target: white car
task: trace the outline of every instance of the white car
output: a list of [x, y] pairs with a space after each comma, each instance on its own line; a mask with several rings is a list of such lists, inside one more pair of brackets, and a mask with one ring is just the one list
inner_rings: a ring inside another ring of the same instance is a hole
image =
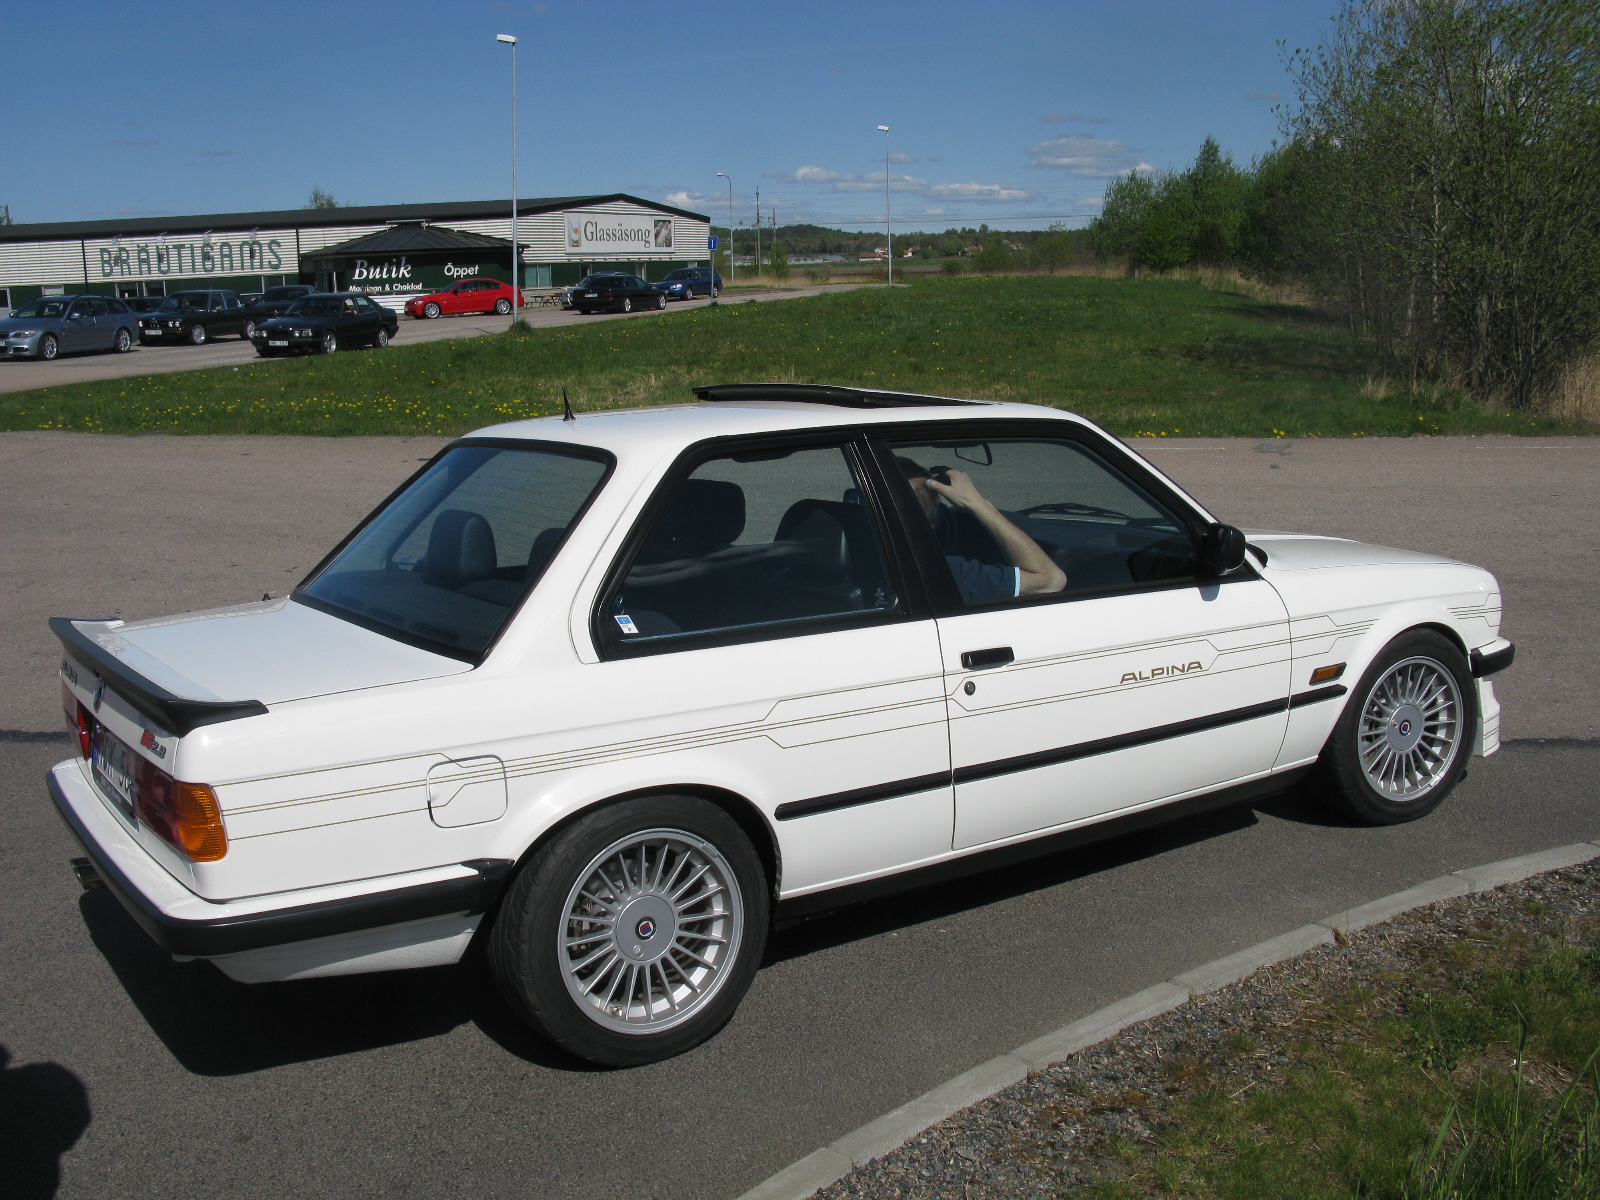
[[1310, 772], [1319, 795], [1361, 820], [1388, 824], [1424, 816], [1448, 795], [1472, 755], [1497, 750], [1500, 710], [1487, 677], [1512, 661], [1493, 575], [1440, 557], [1326, 537], [1234, 530], [1089, 421], [1050, 409], [805, 384], [697, 388], [698, 404], [506, 423], [451, 443], [377, 509], [285, 599], [133, 622], [57, 619], [66, 712], [81, 752], [50, 773], [53, 801], [86, 851], [79, 877], [108, 885], [155, 941], [179, 958], [207, 958], [236, 981], [276, 981], [454, 963], [478, 936], [506, 999], [534, 1027], [578, 1055], [614, 1066], [659, 1060], [704, 1041], [728, 1020], [753, 977], [773, 923], [1284, 789]]

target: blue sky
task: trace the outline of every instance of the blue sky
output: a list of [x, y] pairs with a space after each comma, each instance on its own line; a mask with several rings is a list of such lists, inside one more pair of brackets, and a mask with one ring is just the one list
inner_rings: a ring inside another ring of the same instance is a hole
[[764, 215], [863, 229], [883, 219], [885, 158], [880, 123], [891, 126], [893, 208], [897, 228], [1041, 228], [1057, 219], [1080, 225], [1093, 215], [1109, 174], [1136, 166], [1183, 166], [1208, 133], [1244, 163], [1270, 147], [1278, 128], [1272, 105], [1293, 91], [1277, 44], [1313, 45], [1323, 37], [1335, 0], [1127, 0], [1117, 3], [839, 3], [817, 0], [733, 4], [679, 0], [269, 0], [80, 0], [48, 5], [7, 0], [0, 60], [9, 129], [0, 163], [0, 200], [19, 222], [298, 208], [315, 184], [351, 205], [509, 197], [509, 50], [493, 40], [501, 31], [519, 36], [520, 190], [524, 197], [626, 192], [727, 218], [726, 171], [733, 179], [735, 220], [750, 221], [758, 186]]

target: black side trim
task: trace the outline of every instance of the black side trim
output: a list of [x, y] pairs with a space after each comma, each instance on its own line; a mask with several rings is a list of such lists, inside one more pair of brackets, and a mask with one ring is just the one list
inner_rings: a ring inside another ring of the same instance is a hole
[[955, 769], [954, 782], [959, 784], [1042, 767], [1102, 754], [1244, 722], [1284, 712], [1290, 704], [1287, 700], [1278, 700], [1097, 740]]
[[944, 771], [928, 775], [781, 804], [775, 810], [776, 820], [783, 821], [820, 813], [951, 786], [951, 772]]
[[1343, 685], [1336, 684], [1296, 694], [1288, 701], [1291, 709], [1341, 697], [1347, 694], [1348, 689]]
[[919, 869], [780, 901], [774, 920], [780, 928], [848, 906], [890, 894], [933, 885], [1133, 833], [1202, 812], [1246, 802], [1283, 791], [1299, 781], [1311, 768], [1304, 767], [1119, 817], [990, 850], [983, 850]]
[[49, 618], [50, 627], [67, 650], [93, 667], [101, 677], [113, 683], [118, 693], [136, 709], [173, 734], [183, 736], [198, 727], [268, 713], [267, 707], [258, 700], [224, 701], [206, 701], [179, 697], [138, 673], [75, 627], [70, 618]]
[[1499, 673], [1512, 665], [1516, 649], [1515, 645], [1509, 645], [1502, 650], [1487, 655], [1476, 649], [1471, 651], [1470, 658], [1473, 677], [1484, 678]]
[[461, 863], [475, 872], [472, 876], [349, 898], [227, 918], [188, 920], [173, 918], [153, 905], [104, 853], [73, 810], [52, 774], [47, 780], [51, 797], [60, 816], [86, 853], [96, 873], [134, 919], [160, 947], [172, 953], [204, 957], [224, 955], [462, 912], [479, 913], [494, 903], [515, 864], [509, 860], [483, 859]]

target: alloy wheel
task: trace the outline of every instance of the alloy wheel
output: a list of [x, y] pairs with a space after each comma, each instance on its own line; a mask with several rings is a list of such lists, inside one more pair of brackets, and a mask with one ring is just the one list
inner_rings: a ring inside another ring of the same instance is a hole
[[208, 332], [205, 325], [198, 323], [191, 328], [189, 338], [191, 344], [198, 345], [204, 344], [207, 340], [208, 336]]
[[439, 305], [435, 302], [430, 302], [424, 306], [423, 313], [424, 317], [428, 319], [435, 319], [441, 316], [441, 310]]
[[1455, 679], [1443, 665], [1427, 657], [1411, 657], [1394, 664], [1376, 682], [1366, 698], [1360, 718], [1358, 738], [1360, 765], [1368, 785], [1389, 800], [1412, 801], [1427, 795], [1443, 780], [1459, 753], [1463, 736], [1463, 701]]
[[555, 949], [569, 995], [589, 1019], [607, 1029], [630, 1034], [658, 1033], [690, 1019], [717, 995], [738, 955], [743, 933], [744, 903], [732, 868], [716, 846], [690, 833], [671, 829], [653, 829], [624, 837], [596, 855], [582, 871], [567, 898]]
[[47, 334], [40, 340], [39, 351], [39, 357], [44, 360], [54, 360], [57, 356], [59, 348], [56, 338], [52, 335]]

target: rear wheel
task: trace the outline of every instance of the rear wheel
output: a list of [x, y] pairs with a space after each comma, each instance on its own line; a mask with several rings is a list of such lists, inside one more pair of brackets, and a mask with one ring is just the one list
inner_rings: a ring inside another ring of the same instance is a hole
[[720, 294], [720, 288], [714, 285], [710, 290], [710, 297], [715, 300]]
[[337, 334], [333, 329], [324, 330], [319, 345], [320, 352], [324, 354], [333, 354], [338, 350], [339, 346]]
[[55, 336], [51, 334], [46, 334], [40, 339], [38, 355], [40, 359], [48, 361], [56, 358], [59, 352], [59, 344]]
[[240, 336], [245, 340], [249, 340], [253, 338], [256, 327], [256, 322], [252, 319], [247, 319]]
[[386, 328], [380, 327], [373, 340], [373, 344], [375, 348], [386, 348], [389, 343], [389, 334]]
[[1333, 808], [1368, 824], [1395, 824], [1421, 818], [1439, 806], [1464, 775], [1477, 727], [1477, 694], [1466, 657], [1452, 641], [1435, 631], [1417, 628], [1398, 636], [1383, 649], [1358, 683], [1320, 757], [1311, 781], [1320, 799]]
[[196, 323], [189, 331], [188, 339], [192, 345], [203, 345], [208, 339], [208, 332], [204, 323]]
[[631, 298], [625, 297], [623, 301], [621, 311], [624, 313], [630, 313], [632, 310], [632, 303]]
[[120, 328], [117, 333], [114, 348], [117, 353], [126, 353], [131, 351], [133, 347], [133, 337], [127, 328]]
[[657, 309], [664, 310], [667, 306], [667, 298], [665, 294], [661, 294], [658, 296]]
[[508, 315], [512, 310], [512, 305], [510, 300], [505, 298], [501, 298], [496, 301], [494, 311], [500, 315]]
[[756, 852], [739, 825], [721, 808], [696, 797], [658, 796], [627, 801], [583, 815], [530, 857], [509, 887], [487, 942], [490, 967], [509, 1004], [536, 1029], [576, 1055], [609, 1066], [636, 1066], [681, 1054], [715, 1034], [732, 1016], [754, 976], [763, 950], [768, 920], [767, 884]]
[[428, 319], [436, 319], [440, 317], [442, 311], [439, 305], [435, 302], [428, 302], [423, 309], [423, 316]]

